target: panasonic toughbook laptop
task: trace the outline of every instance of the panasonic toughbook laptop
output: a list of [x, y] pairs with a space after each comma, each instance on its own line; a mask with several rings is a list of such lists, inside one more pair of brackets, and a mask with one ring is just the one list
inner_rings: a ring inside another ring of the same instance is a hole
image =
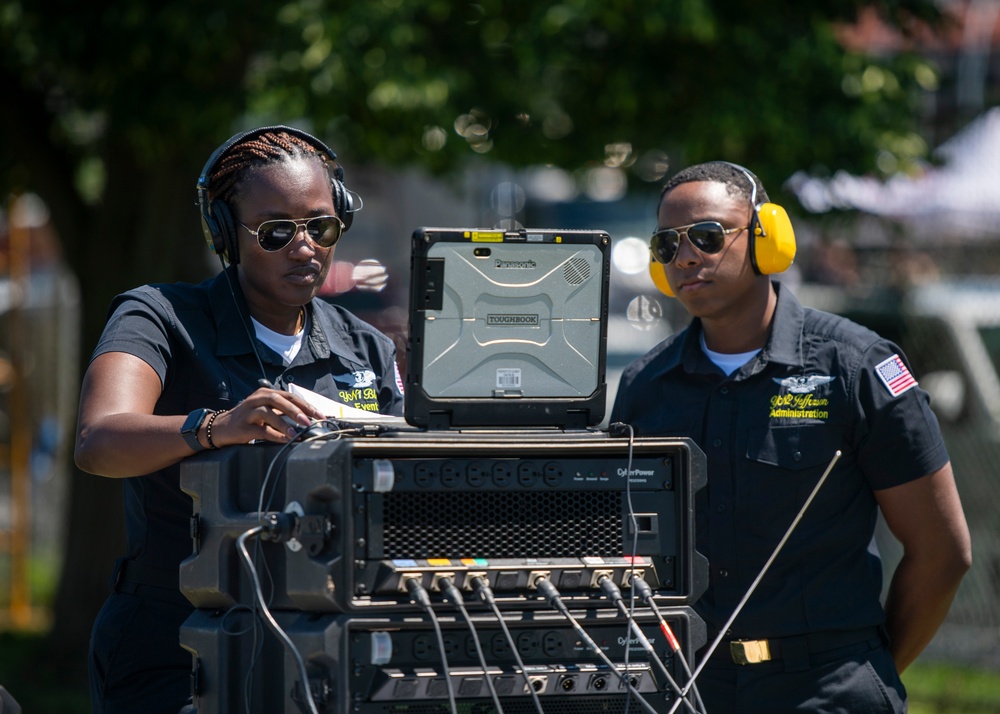
[[611, 240], [604, 231], [537, 229], [505, 230], [419, 227], [412, 236], [409, 330], [404, 414], [408, 424], [435, 429], [458, 427], [534, 427], [583, 428], [601, 422], [606, 404], [605, 372]]

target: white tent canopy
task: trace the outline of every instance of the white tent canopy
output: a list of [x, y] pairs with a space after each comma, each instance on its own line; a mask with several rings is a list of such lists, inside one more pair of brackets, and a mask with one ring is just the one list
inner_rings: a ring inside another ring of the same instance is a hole
[[797, 197], [805, 209], [814, 213], [824, 213], [835, 209], [859, 211], [919, 226], [922, 232], [946, 233], [951, 238], [995, 237], [1000, 234], [1000, 108], [994, 108], [981, 115], [934, 152], [942, 166], [930, 167], [916, 177], [898, 175], [886, 181], [839, 172], [829, 179], [818, 179], [799, 171], [789, 179], [788, 187]]

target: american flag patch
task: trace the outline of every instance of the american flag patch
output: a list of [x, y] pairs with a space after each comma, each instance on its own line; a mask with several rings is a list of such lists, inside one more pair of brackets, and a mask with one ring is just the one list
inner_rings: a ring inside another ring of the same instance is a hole
[[394, 374], [395, 382], [400, 394], [404, 394], [404, 386], [402, 378], [398, 369], [398, 365], [394, 363]]
[[893, 397], [898, 396], [918, 384], [897, 353], [879, 364], [875, 368], [876, 373]]

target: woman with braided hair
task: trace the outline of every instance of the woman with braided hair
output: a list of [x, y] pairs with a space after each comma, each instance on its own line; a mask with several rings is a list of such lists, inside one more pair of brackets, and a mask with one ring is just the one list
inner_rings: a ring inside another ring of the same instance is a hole
[[191, 498], [179, 488], [180, 461], [200, 451], [256, 441], [286, 443], [323, 414], [285, 387], [294, 384], [359, 409], [400, 415], [403, 401], [394, 344], [388, 337], [339, 306], [315, 299], [331, 265], [336, 243], [351, 224], [356, 197], [346, 190], [335, 154], [314, 137], [290, 127], [265, 127], [233, 136], [210, 157], [196, 186], [207, 241], [224, 262], [222, 272], [201, 284], [152, 284], [115, 297], [107, 324], [83, 379], [75, 456], [81, 470], [124, 481], [128, 553], [116, 563], [109, 596], [94, 625], [89, 662], [94, 713], [177, 713], [190, 699], [191, 655], [180, 647], [178, 629], [194, 609], [179, 590], [179, 563], [191, 554]]

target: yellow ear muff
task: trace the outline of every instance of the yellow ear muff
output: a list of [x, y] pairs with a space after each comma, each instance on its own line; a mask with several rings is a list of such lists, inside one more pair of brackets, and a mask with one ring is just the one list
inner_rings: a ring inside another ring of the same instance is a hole
[[784, 208], [779, 205], [771, 203], [763, 203], [757, 209], [758, 218], [754, 238], [753, 253], [756, 271], [766, 275], [784, 272], [792, 265], [796, 252], [794, 232], [789, 218]]
[[668, 282], [663, 264], [650, 257], [649, 273], [656, 287], [664, 294], [669, 297], [676, 297]]

